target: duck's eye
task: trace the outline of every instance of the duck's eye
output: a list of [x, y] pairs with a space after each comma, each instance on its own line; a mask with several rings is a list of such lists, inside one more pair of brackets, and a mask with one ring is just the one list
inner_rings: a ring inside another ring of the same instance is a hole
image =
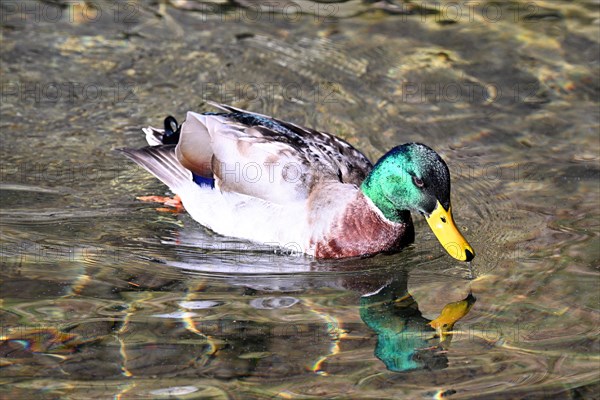
[[413, 176], [413, 182], [417, 187], [422, 188], [424, 186], [424, 182], [419, 178], [415, 176]]

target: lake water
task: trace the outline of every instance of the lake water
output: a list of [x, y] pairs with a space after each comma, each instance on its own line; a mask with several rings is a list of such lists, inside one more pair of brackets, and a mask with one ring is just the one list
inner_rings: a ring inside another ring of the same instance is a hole
[[[541, 398], [596, 399], [600, 389], [599, 240], [600, 212], [599, 1], [381, 1], [311, 2], [191, 1], [1, 1], [1, 236], [0, 393], [6, 399], [166, 399], [360, 398], [393, 399]], [[186, 110], [213, 111], [204, 101], [218, 101], [333, 133], [351, 142], [373, 161], [398, 143], [423, 141], [441, 154], [451, 169], [453, 209], [456, 221], [477, 253], [471, 269], [447, 256], [421, 217], [415, 216], [416, 242], [398, 254], [324, 263], [217, 235], [182, 214], [156, 211], [157, 205], [137, 201], [136, 196], [169, 194], [163, 184], [113, 150], [146, 145], [140, 127], [159, 126], [169, 113], [183, 121]], [[443, 342], [428, 324], [450, 303], [464, 304], [470, 292], [476, 300]]]

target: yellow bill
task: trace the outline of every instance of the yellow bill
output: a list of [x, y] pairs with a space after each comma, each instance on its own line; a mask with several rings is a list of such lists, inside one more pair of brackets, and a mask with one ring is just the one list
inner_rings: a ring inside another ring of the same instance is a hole
[[437, 238], [449, 255], [460, 261], [471, 261], [475, 255], [473, 249], [458, 230], [453, 220], [450, 206], [447, 212], [438, 201], [434, 210], [426, 219], [430, 227]]
[[435, 329], [443, 340], [445, 335], [445, 334], [452, 330], [456, 322], [468, 314], [468, 313], [477, 299], [470, 293], [464, 300], [463, 300], [447, 304], [442, 310], [438, 317], [430, 322], [429, 325]]

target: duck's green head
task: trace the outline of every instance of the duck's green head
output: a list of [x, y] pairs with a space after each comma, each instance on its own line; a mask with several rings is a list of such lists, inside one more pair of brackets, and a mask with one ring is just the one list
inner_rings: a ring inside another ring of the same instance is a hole
[[362, 191], [380, 210], [387, 219], [396, 222], [402, 222], [402, 212], [407, 211], [413, 211], [423, 214], [434, 233], [449, 254], [460, 261], [469, 261], [473, 259], [475, 252], [458, 230], [453, 220], [451, 211], [450, 192], [450, 176], [448, 167], [438, 154], [430, 148], [420, 143], [408, 143], [394, 148], [387, 153], [379, 160], [361, 186]]

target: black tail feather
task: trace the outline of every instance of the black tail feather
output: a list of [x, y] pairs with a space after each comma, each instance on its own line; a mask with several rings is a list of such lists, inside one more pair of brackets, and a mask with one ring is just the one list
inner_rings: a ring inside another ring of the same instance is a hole
[[164, 133], [161, 139], [162, 143], [166, 145], [167, 144], [176, 144], [179, 142], [181, 127], [173, 116], [168, 116], [164, 121]]

